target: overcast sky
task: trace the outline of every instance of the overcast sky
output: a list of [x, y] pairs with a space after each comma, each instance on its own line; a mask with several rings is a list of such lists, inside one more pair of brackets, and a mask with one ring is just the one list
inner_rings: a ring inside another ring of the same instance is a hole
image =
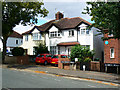
[[[86, 6], [87, 5], [86, 2], [78, 2], [75, 0], [75, 2], [71, 1], [73, 2], [44, 2], [44, 6], [49, 12], [48, 16], [44, 18], [38, 17], [38, 23], [35, 25], [41, 25], [45, 23], [50, 20], [55, 19], [55, 13], [57, 13], [59, 11], [63, 13], [64, 15], [64, 17], [72, 18], [73, 17], [80, 17], [88, 21], [89, 22], [91, 22], [91, 17], [88, 15], [82, 14], [82, 11], [84, 11], [84, 9]], [[26, 26], [18, 25], [13, 29], [16, 31], [20, 33], [22, 33], [31, 29], [32, 28], [34, 27], [32, 26], [27, 26], [29, 25]]]

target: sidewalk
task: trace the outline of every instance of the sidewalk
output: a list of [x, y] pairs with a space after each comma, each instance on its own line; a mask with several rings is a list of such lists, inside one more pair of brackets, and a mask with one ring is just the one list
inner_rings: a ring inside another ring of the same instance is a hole
[[56, 67], [52, 66], [37, 65], [2, 65], [3, 68], [11, 68], [22, 69], [36, 71], [43, 71], [50, 74], [54, 74], [63, 76], [74, 77], [81, 78], [90, 79], [95, 80], [93, 79], [97, 80], [102, 81], [115, 83], [120, 84], [120, 75], [108, 73], [101, 72], [89, 71], [74, 70], [68, 70], [60, 69]]

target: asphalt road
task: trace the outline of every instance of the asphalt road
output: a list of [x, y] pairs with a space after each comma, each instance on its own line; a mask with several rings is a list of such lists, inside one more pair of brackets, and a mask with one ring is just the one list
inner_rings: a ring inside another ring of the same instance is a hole
[[107, 85], [99, 83], [88, 81], [79, 80], [75, 80], [63, 77], [54, 76], [46, 74], [36, 73], [22, 71], [12, 70], [6, 69], [2, 69], [2, 88], [118, 88], [118, 87], [110, 85]]

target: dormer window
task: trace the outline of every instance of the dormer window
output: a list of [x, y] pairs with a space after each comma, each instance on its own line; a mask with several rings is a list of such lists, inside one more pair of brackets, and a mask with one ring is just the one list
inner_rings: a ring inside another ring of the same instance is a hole
[[74, 36], [74, 30], [70, 30], [69, 32], [69, 36]]
[[60, 37], [61, 35], [60, 31], [52, 31], [54, 32], [50, 32], [50, 37]]
[[89, 29], [87, 28], [81, 28], [80, 30], [82, 35], [87, 34], [89, 34]]
[[41, 40], [41, 34], [39, 33], [33, 33], [33, 40]]

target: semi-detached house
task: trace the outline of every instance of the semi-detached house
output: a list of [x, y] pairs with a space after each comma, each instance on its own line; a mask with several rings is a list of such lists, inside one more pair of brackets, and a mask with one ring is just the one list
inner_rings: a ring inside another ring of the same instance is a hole
[[[101, 39], [102, 35], [96, 36], [95, 35], [99, 33], [96, 31], [100, 29], [98, 29], [94, 27], [93, 27], [90, 29], [87, 28], [92, 24], [83, 19], [79, 17], [69, 18], [64, 18], [64, 16], [61, 12], [57, 12], [55, 16], [56, 16], [56, 19], [50, 21], [40, 26], [35, 26], [34, 28], [36, 27], [38, 32], [44, 32], [45, 34], [44, 41], [45, 39], [45, 44], [48, 48], [48, 50], [49, 50], [51, 54], [63, 54], [70, 55], [71, 49], [71, 47], [77, 44], [79, 44], [83, 46], [90, 47], [90, 50], [92, 50], [94, 49], [96, 54], [94, 58], [98, 58], [102, 59], [103, 47], [103, 41]], [[23, 43], [24, 45], [25, 35], [25, 34], [23, 34]], [[30, 44], [28, 45], [32, 45], [32, 43], [28, 43]], [[33, 30], [27, 32], [29, 32], [29, 33]], [[26, 44], [26, 48], [27, 46], [28, 44]]]

